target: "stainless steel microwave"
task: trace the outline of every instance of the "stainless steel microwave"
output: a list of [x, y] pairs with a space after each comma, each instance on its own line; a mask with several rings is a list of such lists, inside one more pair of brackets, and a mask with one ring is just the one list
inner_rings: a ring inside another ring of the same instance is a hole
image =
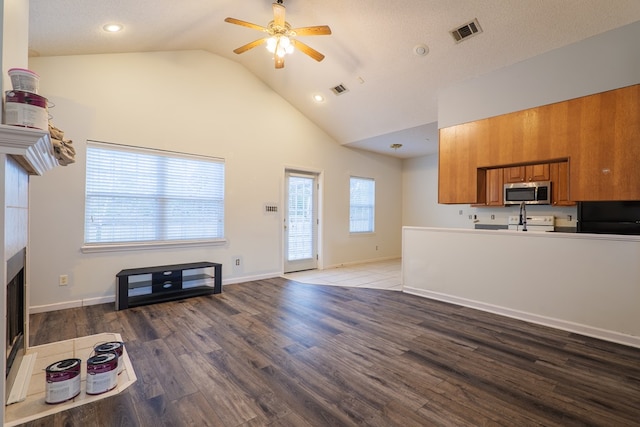
[[551, 181], [539, 181], [537, 182], [510, 183], [504, 185], [504, 195], [503, 199], [505, 205], [518, 205], [524, 202], [526, 204], [551, 204]]

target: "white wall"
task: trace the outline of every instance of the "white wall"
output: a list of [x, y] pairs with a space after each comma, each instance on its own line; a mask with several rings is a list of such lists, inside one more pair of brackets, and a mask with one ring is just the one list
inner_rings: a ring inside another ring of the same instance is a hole
[[640, 50], [637, 45], [640, 38], [640, 21], [555, 50], [487, 74], [459, 83], [440, 92], [438, 99], [438, 127], [443, 128], [458, 124], [588, 95], [640, 83]]
[[[0, 0], [0, 33], [2, 36], [0, 39], [0, 60], [2, 75], [0, 79], [0, 89], [4, 100], [4, 92], [12, 89], [12, 84], [7, 72], [10, 68], [26, 68], [28, 61], [28, 33], [29, 11], [29, 2], [20, 0]], [[0, 118], [2, 117], [3, 111], [0, 111]]]
[[512, 231], [495, 231], [405, 227], [403, 231], [403, 291], [496, 313], [629, 345], [640, 347], [640, 313], [637, 304], [640, 299], [640, 239], [636, 236], [619, 236], [555, 233], [527, 233]]
[[[201, 51], [31, 58], [29, 67], [41, 75], [41, 93], [56, 105], [50, 111], [56, 125], [72, 140], [77, 151], [77, 162], [31, 180], [31, 304], [39, 309], [57, 309], [66, 306], [112, 300], [115, 290], [115, 275], [120, 269], [205, 260], [223, 263], [223, 283], [276, 275], [282, 271], [282, 216], [263, 214], [264, 202], [277, 202], [283, 207], [284, 169], [291, 167], [323, 172], [322, 248], [321, 261], [327, 266], [401, 256], [401, 160], [342, 147], [241, 66], [229, 60]], [[85, 254], [79, 252], [83, 242], [85, 159], [87, 139], [165, 149], [226, 158], [226, 245], [192, 249], [160, 249], [130, 252]], [[377, 192], [376, 233], [366, 237], [350, 237], [348, 232], [349, 174], [375, 178]], [[230, 260], [241, 255], [244, 264], [241, 269], [230, 269]], [[58, 287], [58, 277], [62, 274], [69, 274], [69, 286]]]
[[[471, 208], [467, 205], [452, 205], [438, 204], [438, 154], [403, 160], [403, 225], [458, 228], [473, 228], [473, 222], [468, 219]], [[463, 214], [458, 213], [462, 210]]]

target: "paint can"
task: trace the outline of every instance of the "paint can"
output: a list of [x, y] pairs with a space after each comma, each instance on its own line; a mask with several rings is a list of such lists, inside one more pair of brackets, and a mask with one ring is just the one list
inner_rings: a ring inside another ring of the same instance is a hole
[[49, 365], [46, 369], [46, 383], [45, 402], [50, 404], [59, 403], [69, 400], [75, 397], [80, 393], [81, 383], [81, 359], [66, 359]]
[[109, 391], [117, 386], [117, 355], [114, 353], [106, 353], [91, 357], [87, 361], [86, 394], [94, 395], [103, 393]]
[[124, 367], [123, 359], [122, 359], [124, 348], [124, 342], [107, 342], [99, 345], [94, 348], [94, 352], [97, 354], [115, 353], [118, 359], [118, 375], [123, 371]]
[[36, 73], [30, 70], [22, 68], [12, 68], [8, 70], [8, 73], [12, 83], [12, 88], [15, 90], [30, 92], [38, 95], [39, 83], [39, 75]]
[[5, 124], [9, 125], [33, 128], [44, 130], [48, 130], [48, 120], [47, 99], [39, 95], [25, 91], [14, 90], [5, 92]]

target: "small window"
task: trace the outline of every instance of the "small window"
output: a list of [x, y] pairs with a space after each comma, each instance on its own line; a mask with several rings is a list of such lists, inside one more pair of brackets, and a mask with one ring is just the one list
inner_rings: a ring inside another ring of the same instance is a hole
[[85, 224], [85, 244], [94, 245], [121, 243], [170, 243], [224, 239], [224, 160], [156, 150], [151, 150], [89, 141], [87, 148]]
[[375, 194], [375, 180], [368, 178], [350, 177], [350, 233], [369, 233], [374, 232]]

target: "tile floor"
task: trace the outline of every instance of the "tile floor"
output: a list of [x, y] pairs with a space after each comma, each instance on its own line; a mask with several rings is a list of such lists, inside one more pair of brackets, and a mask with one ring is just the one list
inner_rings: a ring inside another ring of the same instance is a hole
[[367, 263], [350, 265], [342, 267], [330, 268], [322, 270], [311, 270], [284, 274], [283, 277], [302, 283], [338, 286], [370, 288], [400, 291], [402, 289], [401, 280], [401, 258], [398, 259]]

